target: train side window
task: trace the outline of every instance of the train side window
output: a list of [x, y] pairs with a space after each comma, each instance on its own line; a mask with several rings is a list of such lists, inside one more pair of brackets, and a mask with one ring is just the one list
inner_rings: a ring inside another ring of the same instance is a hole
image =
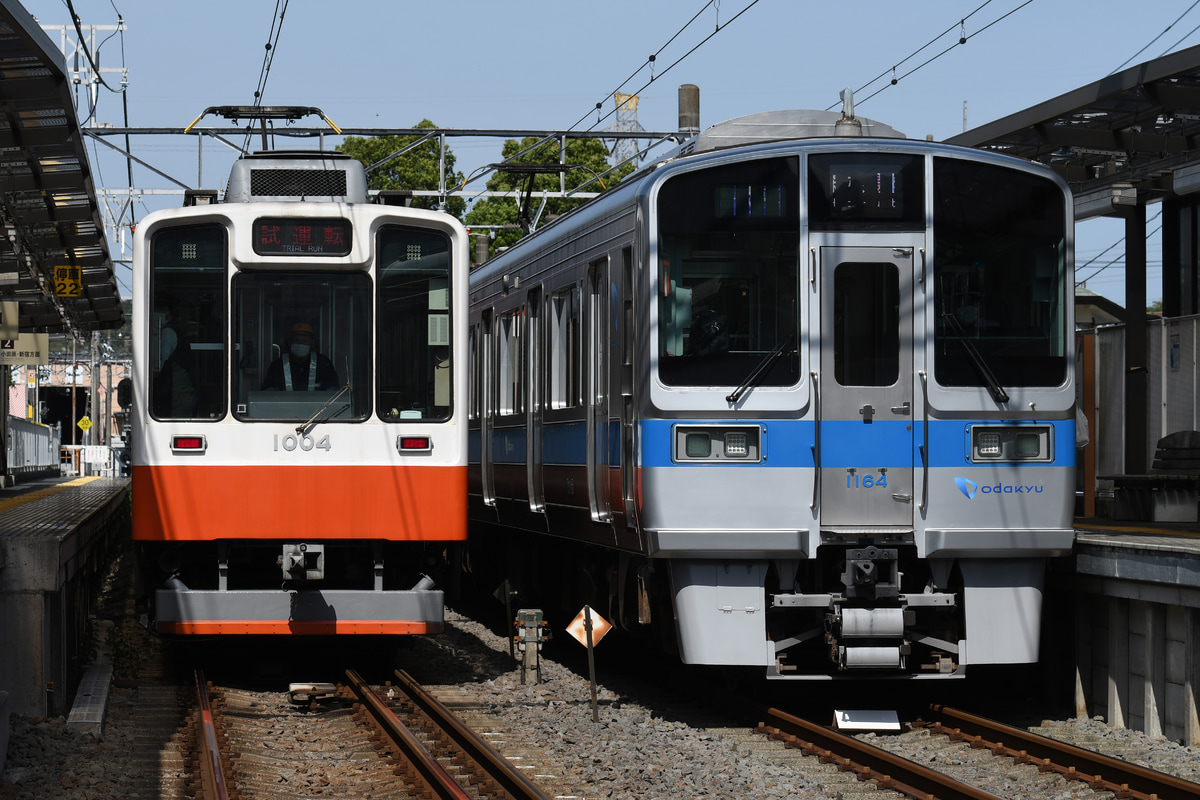
[[553, 293], [551, 301], [549, 372], [549, 401], [551, 409], [572, 408], [580, 406], [582, 379], [580, 361], [580, 307], [578, 285]]
[[472, 325], [468, 332], [468, 364], [469, 386], [469, 397], [468, 418], [473, 421], [479, 417], [480, 405], [480, 380], [479, 371], [481, 364], [479, 356], [479, 340], [480, 334], [478, 325]]
[[150, 412], [157, 419], [220, 420], [227, 412], [226, 371], [225, 367], [226, 333], [225, 313], [227, 252], [226, 234], [223, 226], [214, 224], [166, 228], [154, 233], [149, 246], [151, 315], [148, 348], [150, 382], [148, 389]]
[[508, 415], [521, 413], [524, 409], [523, 355], [524, 351], [522, 346], [524, 313], [523, 308], [507, 312], [502, 314], [499, 321], [499, 415]]
[[376, 365], [379, 415], [387, 421], [447, 420], [452, 412], [452, 380], [450, 298], [455, 289], [450, 280], [450, 242], [446, 235], [438, 231], [391, 225], [380, 229], [377, 242], [378, 266], [377, 350]]

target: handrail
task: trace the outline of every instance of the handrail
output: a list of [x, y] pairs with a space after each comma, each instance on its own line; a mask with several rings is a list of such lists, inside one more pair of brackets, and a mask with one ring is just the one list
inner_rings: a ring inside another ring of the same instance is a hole
[[809, 509], [816, 511], [818, 504], [821, 479], [821, 438], [820, 434], [821, 424], [820, 392], [818, 374], [815, 370], [810, 372], [813, 385], [814, 411], [814, 443], [813, 447], [814, 465], [814, 474], [813, 497]]
[[922, 432], [923, 441], [921, 451], [923, 466], [922, 491], [922, 499], [919, 509], [923, 513], [928, 505], [929, 465], [929, 410], [927, 373], [922, 369], [918, 374], [921, 380], [923, 396], [922, 409], [923, 413]]

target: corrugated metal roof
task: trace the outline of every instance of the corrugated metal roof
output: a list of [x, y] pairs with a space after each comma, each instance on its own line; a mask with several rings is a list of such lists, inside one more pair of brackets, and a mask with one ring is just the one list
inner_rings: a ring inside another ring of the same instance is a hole
[[[78, 124], [63, 55], [17, 0], [0, 0], [0, 255], [0, 299], [18, 299], [22, 332], [82, 333], [122, 327], [124, 320], [119, 291], [114, 275], [81, 130]], [[56, 267], [78, 267], [82, 286], [78, 297], [58, 296], [55, 292]]]

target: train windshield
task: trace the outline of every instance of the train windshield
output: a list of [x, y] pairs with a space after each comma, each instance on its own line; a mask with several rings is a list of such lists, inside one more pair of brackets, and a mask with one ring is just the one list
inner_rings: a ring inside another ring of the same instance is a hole
[[370, 414], [371, 280], [363, 272], [262, 271], [236, 274], [232, 286], [234, 345], [233, 382], [235, 414], [240, 420], [343, 421], [363, 420]]
[[446, 235], [435, 231], [386, 225], [379, 231], [377, 244], [378, 280], [377, 315], [378, 325], [377, 404], [379, 417], [387, 421], [447, 420], [451, 412], [451, 404], [450, 241]]
[[1067, 225], [1063, 193], [1053, 181], [1021, 171], [962, 159], [934, 158], [934, 237], [933, 280], [936, 293], [934, 375], [942, 386], [1059, 386], [1066, 379], [1067, 315], [1065, 288]]
[[800, 303], [798, 277], [799, 205], [799, 160], [795, 156], [730, 164], [688, 173], [666, 180], [658, 194], [658, 368], [660, 380], [667, 386], [741, 386], [752, 373], [755, 386], [793, 386], [799, 379], [798, 337]]

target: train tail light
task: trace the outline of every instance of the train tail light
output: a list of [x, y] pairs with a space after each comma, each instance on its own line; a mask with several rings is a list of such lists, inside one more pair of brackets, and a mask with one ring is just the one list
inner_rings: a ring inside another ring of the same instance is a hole
[[206, 452], [207, 446], [206, 436], [201, 435], [173, 435], [171, 438], [171, 452], [177, 454], [202, 454]]
[[426, 435], [408, 435], [402, 434], [397, 436], [396, 445], [398, 452], [403, 453], [427, 452], [432, 450], [432, 442], [430, 437]]

